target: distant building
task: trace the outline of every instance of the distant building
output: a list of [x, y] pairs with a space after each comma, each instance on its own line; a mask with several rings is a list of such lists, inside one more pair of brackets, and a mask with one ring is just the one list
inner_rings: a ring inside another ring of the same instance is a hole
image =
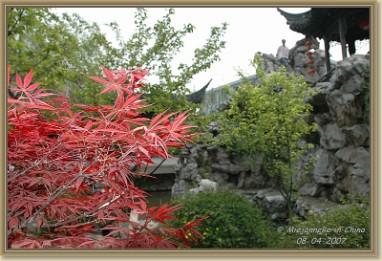
[[242, 84], [247, 80], [254, 84], [256, 83], [256, 75], [251, 75], [251, 76], [237, 80], [227, 84], [212, 89], [206, 92], [203, 98], [202, 105], [202, 113], [205, 115], [209, 115], [213, 113], [216, 113], [228, 107], [232, 97], [233, 92]]

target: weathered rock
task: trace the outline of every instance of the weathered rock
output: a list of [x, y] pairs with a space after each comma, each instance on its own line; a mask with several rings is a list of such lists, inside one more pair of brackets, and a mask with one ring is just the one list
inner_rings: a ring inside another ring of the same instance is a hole
[[347, 163], [353, 164], [360, 163], [363, 165], [368, 165], [370, 157], [369, 158], [369, 153], [365, 148], [361, 147], [354, 147], [350, 146], [341, 149], [336, 152], [335, 155], [338, 158]]
[[326, 96], [333, 87], [332, 83], [328, 82], [320, 82], [318, 83], [317, 83], [313, 89], [314, 89], [316, 93], [309, 102], [312, 106], [314, 106], [316, 110], [320, 113], [329, 111], [328, 105], [326, 101]]
[[342, 148], [346, 143], [346, 138], [339, 127], [334, 121], [323, 126], [319, 126], [318, 128], [318, 132], [319, 132], [321, 137], [320, 140], [320, 145], [324, 148], [328, 150], [332, 150]]
[[317, 159], [316, 163], [314, 167], [313, 174], [314, 180], [319, 184], [331, 185], [335, 183], [336, 178], [335, 176], [337, 171], [338, 165], [338, 161], [334, 154], [329, 151], [322, 149], [321, 149], [317, 151]]
[[229, 174], [226, 173], [214, 172], [211, 175], [211, 180], [216, 182], [219, 187], [225, 187], [227, 184], [228, 186]]
[[221, 147], [217, 147], [216, 154], [214, 156], [214, 160], [217, 161], [217, 160], [221, 161], [225, 161], [229, 162], [229, 160], [230, 156], [228, 152]]
[[357, 125], [354, 125], [350, 127], [346, 127], [342, 129], [342, 131], [345, 135], [346, 139], [346, 144], [348, 145], [352, 145], [357, 147], [360, 146], [369, 146], [369, 126], [365, 124], [361, 124]]
[[297, 75], [303, 75], [304, 69], [308, 60], [307, 56], [305, 54], [301, 53], [296, 53], [293, 60], [294, 66], [294, 70]]
[[295, 204], [294, 211], [296, 213], [301, 217], [305, 217], [307, 213], [318, 214], [325, 212], [326, 210], [330, 208], [334, 208], [338, 206], [339, 205], [332, 202], [331, 202], [326, 198], [305, 197], [302, 197], [297, 200]]
[[344, 60], [340, 61], [337, 64], [335, 72], [332, 75], [330, 82], [334, 82], [335, 83], [334, 85], [336, 89], [341, 87], [341, 86], [348, 78], [352, 69], [352, 64], [349, 58]]
[[306, 53], [309, 49], [307, 46], [303, 45], [304, 46], [298, 46], [296, 50], [297, 53]]
[[201, 191], [206, 190], [216, 190], [217, 187], [216, 182], [214, 182], [210, 180], [206, 179], [202, 179], [199, 184], [199, 186], [201, 190]]
[[182, 179], [189, 180], [194, 180], [197, 178], [198, 174], [198, 165], [194, 162], [187, 164], [181, 168], [177, 166], [176, 169], [177, 170], [179, 169], [181, 170], [180, 174], [182, 178]]
[[332, 117], [340, 127], [349, 126], [353, 126], [351, 125], [357, 124], [362, 117], [362, 110], [356, 102], [355, 98], [356, 98], [354, 94], [350, 93], [343, 93], [339, 90], [335, 90], [330, 93], [326, 96], [327, 101], [330, 111]]
[[336, 88], [340, 88], [345, 82], [355, 75], [364, 75], [368, 72], [370, 64], [368, 55], [353, 55], [353, 56], [338, 62], [336, 68], [336, 69], [331, 78], [330, 81], [333, 82]]
[[364, 198], [369, 196], [370, 188], [370, 154], [365, 148], [361, 147], [347, 147], [337, 151], [336, 156], [344, 162], [348, 164], [347, 166], [348, 180], [347, 178], [348, 184], [347, 191], [353, 195], [358, 197]]
[[300, 195], [305, 196], [318, 196], [320, 191], [319, 189], [320, 185], [314, 182], [310, 182], [312, 183], [305, 183], [298, 191]]
[[276, 194], [266, 195], [262, 203], [262, 207], [266, 209], [268, 213], [271, 213], [271, 218], [272, 220], [285, 219], [288, 217], [287, 210], [287, 205], [286, 201], [283, 197], [283, 196], [278, 193]]
[[[323, 194], [327, 197], [333, 200], [339, 200], [343, 194], [358, 195], [362, 197], [367, 197], [370, 191], [370, 156], [368, 150], [370, 137], [368, 124], [363, 123], [362, 110], [364, 101], [362, 97], [364, 89], [362, 84], [369, 69], [369, 56], [354, 55], [338, 63], [334, 71], [330, 80], [330, 85], [324, 85], [325, 89], [320, 85], [320, 92], [315, 101], [318, 106], [314, 109], [320, 113], [315, 116], [315, 121], [318, 125], [318, 131], [321, 137], [320, 144], [325, 150], [320, 150], [318, 154], [319, 158], [315, 165], [313, 176], [317, 183], [323, 185], [325, 189], [320, 192], [313, 184], [307, 185], [300, 190], [301, 193], [322, 196]], [[318, 101], [321, 101], [324, 94], [329, 111], [329, 114], [324, 111]]]
[[241, 172], [238, 177], [238, 182], [237, 187], [240, 189], [251, 189], [262, 188], [268, 184], [269, 180], [270, 179], [263, 174], [254, 172], [246, 171], [248, 172]]
[[190, 151], [190, 156], [194, 158], [195, 161], [198, 166], [205, 165], [207, 165], [209, 160], [208, 153], [203, 147], [203, 146], [197, 144], [197, 145], [191, 148]]
[[319, 113], [321, 114], [316, 114], [314, 117], [315, 122], [320, 126], [324, 126], [325, 125], [331, 121], [331, 118], [329, 113]]
[[183, 195], [189, 190], [194, 187], [194, 184], [200, 181], [201, 177], [198, 171], [198, 165], [195, 159], [191, 155], [188, 151], [184, 151], [179, 157], [178, 161], [174, 168], [175, 170], [175, 181], [172, 187], [172, 197], [178, 197]]
[[[317, 82], [320, 79], [326, 74], [325, 56], [324, 51], [319, 49], [319, 42], [315, 39], [309, 37], [301, 40], [296, 43], [296, 46], [290, 49], [289, 57], [291, 66], [292, 66], [294, 72], [298, 75], [303, 75], [306, 82], [313, 83]], [[307, 53], [309, 50], [313, 53], [310, 59]], [[308, 62], [312, 59], [313, 63], [308, 67]], [[309, 47], [305, 44], [309, 41], [311, 44]]]
[[245, 197], [253, 206], [260, 207], [264, 210], [264, 214], [273, 220], [283, 220], [287, 219], [287, 205], [285, 200], [278, 191], [272, 188], [265, 188], [261, 189], [248, 189], [242, 190], [240, 189], [236, 190], [237, 193]]
[[191, 183], [186, 181], [186, 180], [185, 180], [180, 179], [176, 180], [172, 187], [171, 192], [172, 197], [174, 198], [183, 196], [185, 193], [185, 192], [189, 191], [193, 187]]
[[342, 85], [341, 90], [344, 93], [353, 93], [351, 94], [357, 95], [361, 93], [362, 91], [362, 84], [364, 80], [364, 79], [363, 75], [355, 74], [357, 75], [353, 75]]
[[214, 171], [226, 173], [233, 174], [238, 174], [245, 169], [242, 166], [233, 164], [229, 161], [225, 160], [226, 161], [220, 161], [217, 163], [213, 163], [211, 166]]
[[276, 211], [281, 211], [285, 210], [286, 206], [286, 204], [285, 200], [282, 195], [278, 194], [274, 195], [266, 195], [264, 199], [266, 203], [267, 204], [269, 205], [268, 209]]
[[317, 70], [318, 76], [321, 77], [319, 80], [327, 73], [325, 57], [325, 51], [317, 48], [315, 53], [315, 57], [317, 57], [315, 60], [315, 70]]
[[363, 164], [359, 162], [357, 162], [357, 163], [350, 167], [351, 180], [352, 182], [351, 183], [350, 194], [356, 197], [364, 198], [368, 198], [369, 197], [370, 189], [370, 164]]
[[258, 189], [246, 192], [247, 193], [252, 193], [250, 194], [254, 196], [258, 199], [264, 199], [267, 194], [277, 194], [279, 193], [272, 188], [261, 188], [263, 189]]
[[217, 183], [207, 179], [201, 179], [199, 183], [197, 188], [194, 188], [190, 189], [190, 192], [195, 194], [203, 191], [207, 191], [210, 190], [215, 191], [217, 188]]
[[278, 67], [276, 57], [271, 54], [263, 54], [263, 64], [265, 72], [270, 73], [270, 72], [278, 70]]

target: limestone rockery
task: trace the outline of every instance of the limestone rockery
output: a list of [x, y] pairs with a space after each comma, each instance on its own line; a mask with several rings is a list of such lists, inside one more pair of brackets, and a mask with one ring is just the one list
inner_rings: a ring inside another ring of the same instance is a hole
[[[314, 108], [312, 115], [307, 120], [318, 125], [318, 129], [314, 139], [308, 141], [315, 143], [315, 149], [306, 153], [301, 160], [301, 165], [308, 164], [310, 158], [314, 156], [315, 160], [309, 174], [302, 177], [299, 173], [295, 173], [295, 179], [299, 179], [300, 185], [298, 190], [295, 211], [302, 215], [308, 210], [322, 211], [324, 202], [338, 202], [342, 196], [365, 199], [370, 196], [370, 139], [369, 116], [369, 55], [354, 55], [337, 63], [330, 75], [326, 74], [324, 52], [318, 49], [318, 42], [311, 39], [304, 39], [296, 43], [290, 54], [290, 70], [297, 74], [303, 75], [306, 81], [312, 84], [312, 88], [316, 88], [318, 92], [310, 102]], [[174, 197], [183, 195], [187, 191], [197, 192], [206, 189], [229, 186], [244, 194], [256, 204], [261, 204], [268, 209], [273, 219], [282, 218], [285, 213], [285, 205], [282, 198], [272, 187], [272, 182], [262, 170], [262, 158], [260, 154], [254, 159], [249, 159], [246, 155], [238, 156], [231, 156], [222, 147], [198, 144], [184, 151], [181, 155], [176, 167], [175, 183], [172, 188], [172, 193]], [[278, 70], [279, 66], [273, 55], [263, 55], [264, 65], [267, 72]], [[306, 46], [306, 41], [311, 41], [314, 52], [309, 59], [313, 60], [308, 67], [304, 55], [308, 50]], [[313, 69], [313, 73], [307, 71]]]

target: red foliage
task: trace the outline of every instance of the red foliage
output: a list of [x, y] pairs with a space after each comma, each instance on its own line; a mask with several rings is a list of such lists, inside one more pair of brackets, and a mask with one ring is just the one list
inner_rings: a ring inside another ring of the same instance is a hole
[[[178, 115], [161, 113], [151, 120], [140, 116], [139, 110], [145, 106], [139, 94], [135, 94], [135, 89], [145, 85], [141, 82], [148, 70], [141, 69], [110, 71], [102, 66], [106, 79], [95, 77], [89, 77], [105, 85], [103, 92], [116, 91], [117, 97], [113, 106], [91, 106], [76, 104], [80, 112], [73, 111], [67, 97], [45, 92], [38, 88], [40, 83], [32, 84], [32, 70], [23, 79], [16, 73], [16, 86], [12, 87], [8, 81], [8, 88], [21, 95], [16, 99], [8, 97], [8, 158], [7, 181], [7, 218], [8, 232], [7, 243], [9, 248], [100, 248], [104, 249], [123, 248], [172, 248], [190, 246], [185, 234], [199, 235], [194, 228], [202, 218], [180, 228], [171, 228], [166, 221], [174, 218], [171, 214], [179, 206], [163, 206], [159, 208], [146, 208], [146, 193], [134, 185], [134, 177], [148, 175], [139, 171], [144, 164], [152, 163], [152, 157], [157, 156], [164, 158], [169, 158], [168, 147], [180, 147], [193, 138], [189, 132], [192, 127], [184, 124], [187, 117], [184, 112]], [[142, 220], [138, 221], [130, 218], [132, 212], [139, 214]], [[159, 227], [152, 228], [148, 225], [153, 222], [161, 223]], [[107, 234], [103, 236], [99, 236], [102, 231]]]
[[306, 43], [305, 41], [305, 46], [309, 47], [312, 46], [313, 43], [311, 41], [307, 41]]

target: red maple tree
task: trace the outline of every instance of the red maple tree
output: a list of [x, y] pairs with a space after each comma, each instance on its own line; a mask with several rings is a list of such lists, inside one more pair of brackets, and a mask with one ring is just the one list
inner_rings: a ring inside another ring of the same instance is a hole
[[[106, 79], [95, 77], [89, 77], [106, 86], [102, 93], [114, 91], [118, 94], [113, 105], [90, 106], [81, 104], [72, 105], [67, 97], [50, 93], [39, 88], [40, 83], [32, 84], [32, 69], [23, 79], [16, 73], [15, 84], [11, 85], [9, 68], [8, 73], [8, 87], [18, 98], [8, 97], [7, 152], [7, 248], [99, 248], [103, 249], [126, 248], [174, 248], [191, 246], [189, 240], [195, 240], [200, 234], [194, 228], [202, 219], [193, 221], [180, 228], [173, 228], [167, 222], [175, 217], [171, 214], [181, 206], [146, 207], [147, 193], [134, 185], [134, 178], [149, 175], [141, 171], [146, 164], [153, 163], [152, 157], [170, 158], [168, 147], [180, 147], [192, 139], [191, 126], [185, 125], [186, 113], [174, 114], [161, 113], [152, 119], [141, 117], [140, 109], [146, 106], [141, 99], [141, 94], [135, 93], [135, 89], [144, 86], [143, 80], [148, 71], [140, 68], [112, 71], [102, 67]], [[141, 219], [131, 219], [131, 213], [137, 214]], [[158, 226], [150, 226], [153, 222], [161, 224]]]

